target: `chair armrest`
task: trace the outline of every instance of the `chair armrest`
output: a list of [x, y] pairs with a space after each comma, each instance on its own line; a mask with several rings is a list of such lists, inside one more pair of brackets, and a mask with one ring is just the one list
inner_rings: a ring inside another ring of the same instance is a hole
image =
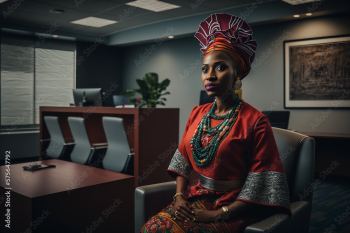
[[296, 232], [301, 233], [305, 233], [309, 232], [309, 228], [311, 213], [311, 209], [309, 203], [305, 201], [298, 201], [291, 203], [291, 207], [292, 215], [290, 219], [287, 214], [276, 214], [270, 217], [249, 226], [245, 229], [245, 233], [258, 233], [262, 232], [267, 233], [294, 233]]
[[125, 165], [122, 171], [120, 172], [128, 175], [130, 175], [134, 176], [134, 153], [129, 153], [129, 154], [126, 161]]
[[106, 149], [109, 147], [107, 146], [92, 146], [91, 149], [94, 150], [102, 149]]
[[95, 143], [91, 145], [93, 146], [91, 147], [97, 147], [104, 146], [108, 146], [108, 143]]
[[42, 139], [40, 140], [41, 148], [41, 153], [40, 151], [41, 157], [40, 155], [41, 159], [47, 159], [47, 153], [46, 151], [50, 143], [51, 139]]
[[245, 233], [286, 233], [286, 229], [288, 229], [288, 220], [289, 218], [287, 214], [275, 214], [261, 221], [256, 223], [249, 226], [245, 229]]
[[156, 214], [169, 205], [173, 201], [172, 197], [176, 194], [176, 181], [171, 181], [162, 183], [143, 186], [140, 186], [135, 189], [135, 232], [139, 233], [145, 222], [147, 220]]
[[62, 145], [68, 146], [75, 145], [75, 142], [71, 142], [69, 143], [65, 143]]
[[51, 139], [40, 139], [40, 142], [44, 142], [51, 141]]
[[75, 145], [74, 141], [72, 144], [72, 142], [70, 143], [65, 143], [63, 144], [64, 146], [60, 156], [62, 160], [71, 161], [70, 158], [71, 153], [73, 150], [75, 146]]
[[100, 147], [92, 147], [91, 150], [88, 160], [85, 165], [93, 166], [94, 167], [103, 168], [102, 163], [103, 160], [105, 156], [107, 148], [107, 146], [102, 146]]
[[310, 221], [311, 215], [311, 207], [309, 203], [305, 201], [298, 201], [291, 203], [291, 206], [292, 216], [290, 220], [290, 232], [294, 232], [307, 233], [309, 232]]

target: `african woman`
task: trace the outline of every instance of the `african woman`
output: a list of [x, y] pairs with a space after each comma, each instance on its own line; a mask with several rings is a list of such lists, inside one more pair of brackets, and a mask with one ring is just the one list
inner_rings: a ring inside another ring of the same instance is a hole
[[[195, 37], [200, 40], [201, 50], [204, 54], [201, 79], [207, 94], [216, 98], [214, 102], [194, 107], [188, 119], [182, 139], [171, 161], [167, 171], [176, 181], [177, 187], [173, 202], [150, 219], [142, 228], [140, 232], [243, 232], [247, 226], [259, 221], [275, 213], [285, 213], [291, 216], [288, 186], [283, 166], [274, 137], [271, 126], [266, 116], [249, 104], [239, 98], [235, 91], [241, 88], [241, 80], [249, 74], [257, 46], [256, 42], [252, 37], [252, 31], [248, 24], [240, 18], [229, 14], [213, 14], [201, 23]], [[190, 185], [190, 177], [193, 170], [199, 173], [199, 179], [196, 184]]]

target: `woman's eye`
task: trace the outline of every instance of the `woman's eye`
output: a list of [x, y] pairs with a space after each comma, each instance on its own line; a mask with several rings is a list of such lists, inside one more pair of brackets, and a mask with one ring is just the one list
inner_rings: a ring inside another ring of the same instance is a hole
[[208, 72], [207, 71], [207, 70], [204, 66], [202, 69], [203, 74], [204, 73]]
[[219, 65], [218, 67], [217, 65], [217, 70], [221, 71], [225, 70], [225, 66], [223, 65]]

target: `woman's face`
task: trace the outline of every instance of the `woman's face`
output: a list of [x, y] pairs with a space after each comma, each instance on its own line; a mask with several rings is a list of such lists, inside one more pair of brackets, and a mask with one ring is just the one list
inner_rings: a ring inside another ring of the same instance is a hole
[[[229, 94], [232, 93], [232, 89], [233, 85], [236, 81], [237, 75], [237, 64], [231, 56], [224, 52], [220, 51], [211, 51], [204, 57], [203, 62], [202, 69], [202, 73], [201, 77], [203, 85], [206, 91], [209, 96], [220, 96], [225, 93]], [[215, 85], [214, 87], [206, 86], [208, 83]]]

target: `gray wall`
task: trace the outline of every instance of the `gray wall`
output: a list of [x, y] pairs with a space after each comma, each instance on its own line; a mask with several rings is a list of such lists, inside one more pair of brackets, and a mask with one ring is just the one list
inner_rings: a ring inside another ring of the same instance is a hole
[[122, 81], [121, 70], [121, 60], [120, 49], [116, 46], [108, 46], [100, 43], [99, 37], [94, 43], [79, 41], [76, 44], [76, 49], [77, 53], [76, 60], [76, 88], [101, 88], [106, 93], [105, 106], [114, 106], [113, 101], [113, 95], [118, 94], [121, 90]]
[[[259, 110], [284, 110], [284, 87], [283, 40], [290, 40], [350, 34], [350, 19], [344, 15], [313, 18], [252, 27], [254, 32], [253, 36], [257, 40], [258, 46], [254, 63], [257, 65], [243, 81], [243, 99]], [[186, 38], [167, 40], [139, 45], [128, 46], [123, 48], [123, 89], [137, 88], [136, 79], [141, 78], [148, 72], [157, 72], [161, 81], [166, 78], [171, 80], [168, 90], [172, 94], [167, 96], [166, 107], [171, 108], [180, 108], [180, 141], [191, 109], [199, 104], [199, 92], [204, 89], [201, 80], [201, 70], [200, 65], [195, 66], [196, 62], [201, 63], [200, 48], [198, 40], [192, 36]], [[350, 133], [350, 110], [334, 109], [317, 127], [312, 128], [310, 124], [315, 123], [327, 109], [289, 109], [291, 113], [289, 128], [297, 131], [346, 133]], [[267, 52], [271, 47], [272, 52], [260, 64], [256, 63], [263, 54]]]

